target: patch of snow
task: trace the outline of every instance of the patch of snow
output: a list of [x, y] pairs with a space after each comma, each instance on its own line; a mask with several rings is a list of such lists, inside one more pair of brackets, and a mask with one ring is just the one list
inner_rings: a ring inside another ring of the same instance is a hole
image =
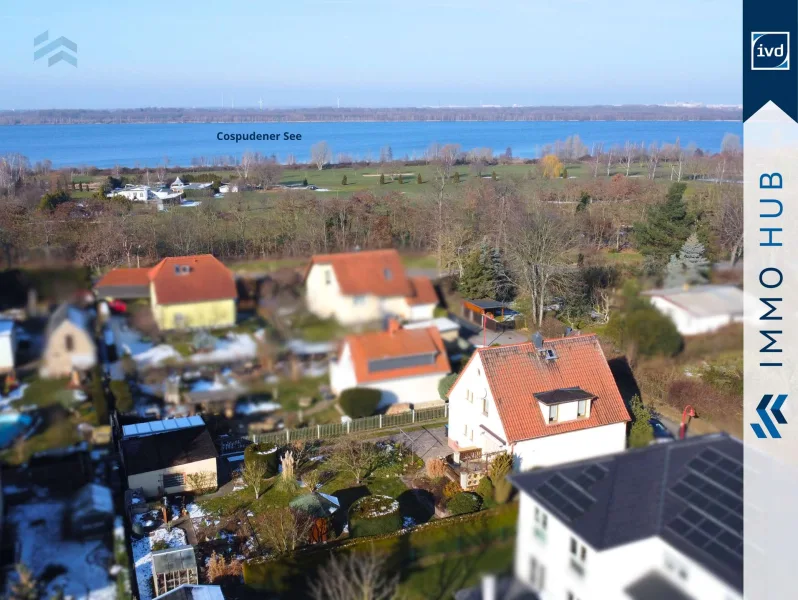
[[160, 345], [152, 347], [145, 351], [131, 356], [133, 357], [139, 367], [157, 366], [168, 360], [179, 360], [181, 356], [173, 347], [167, 344], [160, 344]]
[[133, 558], [139, 591], [139, 600], [153, 600], [152, 546], [155, 542], [163, 541], [171, 548], [186, 545], [185, 531], [174, 526], [169, 532], [166, 528], [157, 529], [149, 535], [132, 542]]
[[282, 408], [281, 404], [269, 401], [264, 401], [262, 402], [251, 402], [239, 403], [236, 407], [235, 412], [239, 415], [248, 415], [276, 411]]
[[218, 339], [213, 350], [206, 353], [199, 353], [191, 356], [189, 360], [193, 363], [197, 364], [208, 363], [229, 363], [253, 359], [257, 353], [257, 345], [255, 340], [252, 335], [246, 334], [236, 334], [232, 333], [227, 335], [224, 339]]
[[[48, 582], [42, 597], [53, 597], [57, 589], [62, 588], [64, 596], [71, 596], [78, 600], [90, 597], [94, 600], [114, 600], [116, 596], [116, 585], [108, 576], [107, 566], [113, 559], [112, 553], [102, 541], [81, 541], [61, 539], [62, 520], [66, 507], [64, 503], [47, 501], [30, 503], [9, 508], [7, 520], [16, 526], [20, 552], [19, 560], [32, 570], [37, 579], [48, 566], [61, 566], [67, 571]], [[7, 579], [7, 586], [12, 585], [17, 578], [13, 576]]]
[[4, 408], [8, 406], [11, 402], [17, 401], [22, 399], [27, 388], [29, 384], [22, 384], [6, 396], [0, 397], [0, 408]]

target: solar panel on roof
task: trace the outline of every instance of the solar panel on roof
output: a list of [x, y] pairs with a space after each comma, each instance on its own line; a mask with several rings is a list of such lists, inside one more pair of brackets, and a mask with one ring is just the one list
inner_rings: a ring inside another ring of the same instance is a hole
[[379, 372], [397, 369], [409, 368], [423, 366], [427, 366], [435, 364], [436, 357], [436, 353], [427, 353], [415, 355], [395, 357], [379, 359], [373, 359], [368, 361], [368, 368], [369, 372]]
[[157, 421], [150, 424], [151, 426], [151, 430], [154, 432], [158, 431], [162, 431], [164, 430], [164, 426], [162, 422], [161, 421]]
[[585, 513], [594, 503], [595, 499], [588, 495], [574, 482], [559, 474], [555, 474], [535, 490], [540, 496], [569, 520], [577, 518]]
[[741, 463], [708, 448], [687, 464], [687, 473], [669, 490], [672, 495], [684, 501], [688, 506], [666, 526], [674, 533], [695, 547], [706, 552], [732, 569], [741, 569], [743, 557], [742, 480], [742, 468]]

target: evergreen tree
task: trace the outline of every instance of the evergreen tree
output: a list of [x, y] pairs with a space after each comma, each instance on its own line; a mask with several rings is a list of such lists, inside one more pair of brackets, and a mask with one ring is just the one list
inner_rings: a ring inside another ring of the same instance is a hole
[[590, 195], [586, 191], [582, 191], [580, 197], [580, 199], [577, 205], [576, 210], [577, 213], [586, 210], [589, 206], [591, 199]]
[[498, 180], [497, 179], [497, 175], [494, 169], [491, 174], [491, 179], [494, 181]]
[[459, 172], [455, 171], [453, 178], [454, 183], [460, 183], [460, 177]]
[[347, 176], [345, 175], [344, 175], [341, 182], [343, 186], [346, 186], [348, 182]]
[[629, 406], [632, 418], [632, 424], [629, 433], [628, 443], [630, 448], [644, 447], [650, 444], [653, 439], [653, 429], [649, 422], [653, 415], [650, 409], [644, 405], [639, 396], [635, 395], [630, 401]]
[[482, 249], [477, 249], [470, 252], [464, 263], [462, 275], [458, 283], [458, 290], [464, 297], [473, 299], [486, 298], [493, 298], [495, 291], [495, 287], [490, 267], [486, 263], [484, 259], [484, 253]]
[[385, 184], [385, 178], [384, 174], [380, 174], [379, 182], [381, 186]]
[[303, 187], [308, 187], [308, 182], [307, 178], [304, 178], [303, 181]]
[[694, 217], [688, 213], [683, 197], [686, 186], [684, 183], [674, 183], [669, 188], [665, 202], [654, 207], [649, 213], [646, 221], [642, 223], [636, 223], [634, 227], [637, 244], [640, 251], [643, 255], [662, 265], [672, 254], [676, 254], [690, 234], [695, 221]]
[[398, 182], [399, 184], [403, 184], [403, 175], [404, 174], [400, 173], [398, 175]]
[[709, 267], [709, 262], [705, 257], [705, 247], [698, 239], [697, 235], [693, 232], [683, 244], [679, 254], [671, 255], [666, 271], [665, 283], [666, 287], [677, 287], [687, 284], [701, 284], [707, 281], [706, 273]]
[[421, 174], [419, 173], [417, 176], [417, 184], [422, 184], [423, 182]]
[[568, 173], [567, 168], [563, 167], [562, 171], [561, 176], [563, 179], [568, 179]]

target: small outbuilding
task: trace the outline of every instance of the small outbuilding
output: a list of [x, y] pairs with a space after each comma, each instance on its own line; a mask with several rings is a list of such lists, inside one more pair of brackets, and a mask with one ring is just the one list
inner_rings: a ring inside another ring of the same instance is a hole
[[194, 548], [190, 545], [186, 545], [152, 552], [152, 567], [155, 596], [160, 596], [185, 584], [198, 585], [198, 572]]
[[742, 322], [743, 318], [744, 294], [738, 287], [731, 285], [702, 285], [689, 287], [650, 290], [643, 293], [657, 310], [672, 320], [680, 334], [686, 336], [710, 333], [731, 324]]
[[94, 483], [89, 483], [80, 489], [73, 497], [71, 501], [71, 511], [69, 517], [69, 532], [72, 537], [84, 538], [102, 537], [113, 530], [113, 525], [115, 514], [111, 490], [104, 486]]

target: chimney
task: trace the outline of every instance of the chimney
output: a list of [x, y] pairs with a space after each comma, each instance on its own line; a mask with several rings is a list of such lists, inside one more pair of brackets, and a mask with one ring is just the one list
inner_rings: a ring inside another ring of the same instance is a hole
[[496, 576], [492, 574], [487, 574], [482, 576], [481, 583], [482, 600], [496, 600]]
[[388, 331], [391, 335], [402, 329], [401, 325], [398, 320], [393, 318], [388, 319]]
[[543, 338], [542, 334], [538, 331], [534, 333], [532, 337], [532, 341], [537, 349], [539, 350], [543, 349]]

